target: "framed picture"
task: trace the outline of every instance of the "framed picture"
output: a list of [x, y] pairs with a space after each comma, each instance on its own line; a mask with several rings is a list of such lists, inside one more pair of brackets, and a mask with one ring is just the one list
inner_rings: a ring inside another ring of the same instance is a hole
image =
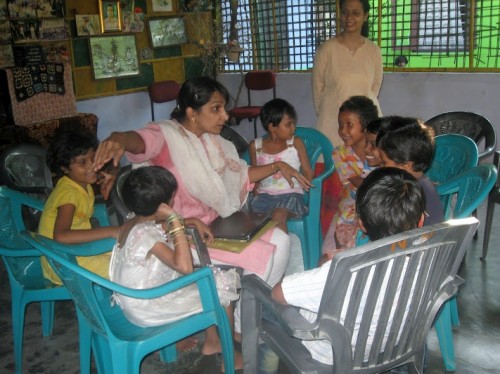
[[64, 40], [69, 38], [68, 29], [67, 31], [65, 20], [62, 18], [54, 18], [52, 19], [42, 19], [40, 23], [38, 32], [39, 36], [39, 39], [44, 40]]
[[148, 24], [151, 43], [153, 48], [159, 48], [173, 45], [177, 45], [187, 43], [187, 36], [185, 26], [184, 18], [161, 18], [159, 19], [149, 19]]
[[11, 32], [10, 25], [9, 21], [5, 20], [0, 20], [0, 44], [3, 43], [10, 43], [12, 39], [11, 36]]
[[35, 19], [30, 19], [28, 20], [11, 21], [10, 25], [12, 38], [15, 43], [23, 43], [35, 41], [39, 39], [39, 33], [40, 21]]
[[88, 14], [86, 15], [75, 15], [76, 29], [78, 36], [90, 36], [97, 35], [101, 34], [101, 27], [99, 18], [99, 15], [95, 14]]
[[177, 7], [176, 0], [150, 0], [151, 2], [151, 8], [154, 13], [172, 13], [176, 11]]
[[120, 32], [122, 28], [121, 22], [122, 18], [121, 14], [120, 1], [114, 0], [99, 0], [99, 13], [101, 28], [101, 33], [114, 32]]
[[12, 46], [10, 44], [6, 45], [0, 45], [0, 68], [8, 67], [10, 66], [14, 66], [14, 58]]
[[126, 35], [102, 36], [89, 37], [89, 40], [93, 74], [95, 80], [125, 77], [139, 75], [139, 67], [138, 58], [135, 35], [128, 34]]

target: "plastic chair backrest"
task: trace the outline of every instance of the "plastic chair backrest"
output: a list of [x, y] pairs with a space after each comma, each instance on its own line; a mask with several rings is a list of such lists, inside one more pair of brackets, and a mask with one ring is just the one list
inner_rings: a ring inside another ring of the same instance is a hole
[[48, 196], [53, 187], [53, 184], [50, 170], [46, 164], [46, 149], [40, 145], [23, 143], [14, 145], [3, 149], [0, 153], [0, 183], [16, 190], [29, 193], [33, 193]]
[[[464, 218], [469, 216], [487, 199], [488, 195], [495, 185], [497, 178], [497, 170], [495, 166], [491, 164], [482, 164], [467, 170], [459, 175], [441, 184], [436, 187], [442, 201], [445, 212], [445, 219], [458, 218]], [[452, 196], [456, 196], [455, 200]]]
[[180, 84], [173, 80], [167, 80], [165, 81], [155, 82], [151, 83], [148, 87], [148, 92], [151, 104], [152, 120], [155, 121], [154, 110], [154, 103], [163, 103], [175, 100], [177, 99], [180, 88]]
[[444, 182], [452, 178], [477, 165], [478, 161], [478, 154], [477, 145], [468, 137], [456, 134], [444, 134], [435, 137], [435, 154], [432, 162], [429, 168], [425, 173], [431, 181], [437, 184]]
[[480, 160], [492, 154], [496, 147], [496, 135], [495, 128], [488, 119], [481, 115], [473, 112], [457, 111], [453, 111], [440, 114], [427, 120], [426, 123], [427, 124], [434, 128], [435, 135], [448, 134], [460, 134], [469, 137], [478, 145], [483, 144], [483, 150], [479, 152], [479, 158]]
[[[184, 338], [215, 324], [218, 328], [224, 357], [224, 362], [232, 373], [234, 363], [231, 333], [227, 317], [220, 303], [211, 268], [205, 267], [160, 286], [148, 289], [131, 289], [103, 278], [79, 266], [74, 253], [80, 253], [79, 245], [65, 245], [34, 233], [24, 231], [22, 237], [48, 258], [49, 262], [70, 293], [77, 308], [79, 320], [85, 319], [84, 330], [88, 327], [90, 331], [81, 331], [81, 335], [92, 335], [92, 344], [99, 371], [112, 373], [139, 373], [140, 363], [145, 356], [153, 352], [167, 347]], [[116, 292], [129, 297], [141, 299], [154, 299], [194, 283], [198, 286], [203, 311], [186, 317], [173, 323], [154, 327], [143, 328], [129, 322], [119, 307], [111, 302], [112, 293]], [[96, 243], [87, 249], [91, 255], [106, 243]]]
[[[461, 280], [457, 275], [457, 271], [479, 222], [474, 218], [467, 218], [409, 231], [379, 240], [338, 254], [332, 260], [322, 297], [317, 318], [314, 322], [307, 322], [295, 307], [278, 305], [260, 290], [253, 292], [254, 284], [259, 282], [255, 277], [243, 278], [243, 318], [247, 323], [242, 332], [245, 364], [245, 373], [255, 361], [253, 344], [261, 337], [292, 372], [369, 373], [379, 373], [411, 361], [422, 372], [424, 348], [428, 332], [441, 305], [456, 292]], [[299, 339], [313, 340], [318, 339], [329, 341], [332, 346], [334, 357], [334, 365], [326, 365], [311, 359], [309, 352], [301, 344]], [[255, 321], [261, 317], [259, 305], [253, 304], [252, 295], [260, 302], [276, 322], [268, 323], [263, 319]], [[251, 316], [252, 312], [257, 313], [256, 317]]]
[[249, 143], [248, 142], [243, 136], [231, 127], [226, 125], [224, 125], [220, 135], [225, 139], [230, 141], [234, 144], [239, 155], [241, 156], [248, 148]]
[[22, 358], [25, 311], [27, 304], [34, 302], [40, 302], [42, 329], [43, 336], [49, 336], [52, 332], [55, 300], [66, 300], [70, 298], [65, 288], [56, 286], [43, 277], [40, 259], [41, 254], [20, 237], [19, 232], [25, 229], [24, 208], [42, 211], [45, 202], [27, 194], [13, 190], [5, 186], [0, 186], [0, 254], [5, 265], [9, 279], [11, 294], [11, 303], [15, 367], [16, 373], [22, 373]]

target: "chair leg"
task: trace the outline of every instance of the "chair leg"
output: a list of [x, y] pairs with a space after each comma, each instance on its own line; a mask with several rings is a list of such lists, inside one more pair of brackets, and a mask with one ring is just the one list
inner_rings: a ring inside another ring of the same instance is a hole
[[445, 367], [447, 371], [455, 371], [456, 369], [454, 347], [453, 341], [452, 326], [450, 305], [450, 301], [446, 301], [444, 305], [437, 318], [434, 327], [435, 327]]
[[458, 297], [454, 296], [449, 300], [450, 306], [450, 314], [451, 318], [452, 326], [456, 327], [460, 325], [460, 322], [458, 314], [457, 298]]
[[170, 362], [175, 362], [177, 359], [177, 353], [176, 346], [177, 345], [174, 344], [167, 346], [160, 350], [160, 357], [163, 362], [172, 363]]
[[254, 136], [256, 139], [258, 135], [257, 132], [257, 117], [255, 117], [254, 120]]
[[23, 341], [25, 310], [26, 305], [22, 305], [21, 297], [12, 299], [12, 317], [13, 339], [14, 347], [15, 369], [15, 374], [22, 373], [22, 361]]
[[52, 333], [53, 328], [54, 312], [54, 301], [44, 301], [40, 303], [42, 323], [42, 335], [45, 337], [49, 337]]
[[253, 294], [243, 289], [241, 297], [242, 299], [242, 321], [246, 321], [242, 326], [242, 349], [244, 353], [243, 357], [244, 365], [244, 372], [249, 373], [257, 373], [258, 359], [258, 345], [259, 341], [258, 334], [258, 322], [261, 317], [260, 307], [257, 306], [257, 302]]
[[483, 242], [482, 255], [479, 259], [484, 260], [486, 257], [488, 250], [489, 241], [491, 228], [492, 224], [493, 215], [495, 206], [495, 201], [490, 197], [489, 196], [487, 203], [487, 208], [485, 224], [484, 237]]

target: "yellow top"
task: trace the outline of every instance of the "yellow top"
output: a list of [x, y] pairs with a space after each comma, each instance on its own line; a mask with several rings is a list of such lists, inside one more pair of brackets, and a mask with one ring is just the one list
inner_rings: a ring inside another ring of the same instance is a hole
[[[47, 237], [53, 238], [53, 233], [59, 206], [70, 204], [74, 205], [76, 209], [73, 218], [71, 229], [75, 230], [82, 229], [91, 229], [90, 219], [94, 211], [94, 204], [95, 196], [91, 185], [87, 185], [86, 190], [67, 176], [63, 176], [59, 181], [46, 202], [40, 221], [38, 233]], [[109, 265], [111, 252], [96, 256], [84, 257], [77, 257], [78, 264], [83, 267], [94, 272], [103, 277], [109, 278]], [[56, 284], [62, 284], [62, 283], [43, 256], [41, 260], [44, 277]]]

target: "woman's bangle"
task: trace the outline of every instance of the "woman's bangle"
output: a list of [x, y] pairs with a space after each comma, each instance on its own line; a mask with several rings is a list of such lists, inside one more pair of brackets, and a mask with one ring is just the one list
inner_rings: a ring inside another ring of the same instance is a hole
[[169, 229], [173, 228], [172, 225], [175, 221], [180, 222], [181, 225], [184, 225], [184, 221], [182, 217], [179, 215], [174, 213], [168, 216], [167, 215], [166, 221]]
[[169, 234], [173, 236], [176, 233], [182, 231], [184, 231], [184, 225], [177, 227], [172, 229], [168, 231]]

